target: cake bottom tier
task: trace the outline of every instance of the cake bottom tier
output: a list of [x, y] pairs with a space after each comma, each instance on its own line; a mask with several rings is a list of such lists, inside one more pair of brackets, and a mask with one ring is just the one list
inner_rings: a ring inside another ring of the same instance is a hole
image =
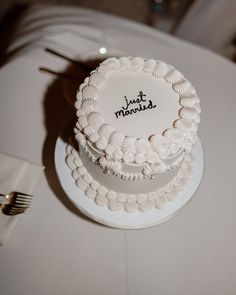
[[193, 156], [190, 154], [186, 154], [179, 168], [169, 172], [154, 179], [130, 180], [124, 180], [112, 174], [104, 174], [100, 167], [90, 160], [87, 155], [81, 147], [75, 148], [68, 144], [66, 147], [66, 162], [71, 171], [72, 176], [75, 181], [76, 186], [84, 192], [86, 196], [100, 206], [106, 207], [113, 211], [124, 211], [129, 212], [140, 211], [144, 212], [153, 208], [160, 209], [164, 207], [166, 203], [171, 202], [174, 200], [180, 191], [184, 190], [186, 184], [192, 173], [192, 169], [194, 162]]

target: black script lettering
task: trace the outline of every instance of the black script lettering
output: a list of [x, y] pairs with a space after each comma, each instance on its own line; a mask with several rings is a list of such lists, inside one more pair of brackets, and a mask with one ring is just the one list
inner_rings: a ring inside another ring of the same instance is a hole
[[122, 115], [122, 116], [126, 116], [125, 115], [123, 110], [118, 110], [120, 111], [115, 112], [116, 118], [117, 118]]
[[[152, 109], [157, 107], [156, 104], [155, 106], [151, 100], [148, 100], [148, 105], [147, 103], [145, 104], [143, 103], [147, 102], [147, 99], [145, 99], [146, 95], [141, 91], [139, 91], [139, 94], [138, 94], [136, 99], [127, 99], [127, 96], [124, 96], [125, 100], [125, 106], [122, 106], [120, 110], [115, 112], [115, 114], [116, 118], [123, 117], [129, 115], [134, 114], [138, 112], [147, 110], [148, 109]], [[135, 105], [134, 104], [139, 105], [134, 108], [128, 109], [131, 107], [129, 106]]]

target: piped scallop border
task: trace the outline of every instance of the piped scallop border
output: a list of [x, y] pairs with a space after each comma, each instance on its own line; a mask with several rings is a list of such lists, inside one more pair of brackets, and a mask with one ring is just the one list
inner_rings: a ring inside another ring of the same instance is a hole
[[184, 190], [185, 187], [188, 180], [192, 175], [194, 160], [193, 155], [188, 154], [176, 176], [168, 183], [163, 187], [155, 191], [141, 194], [127, 194], [114, 191], [98, 183], [91, 175], [84, 166], [79, 157], [78, 151], [68, 144], [66, 147], [66, 162], [71, 171], [71, 174], [77, 187], [83, 191], [88, 198], [99, 206], [105, 207], [112, 211], [124, 211], [128, 213], [138, 211], [145, 212], [154, 208], [159, 209], [163, 208], [169, 202], [174, 201], [180, 191]]
[[[200, 101], [191, 83], [177, 70], [172, 66], [160, 61], [152, 59], [144, 59], [140, 57], [121, 57], [119, 58], [109, 58], [100, 64], [97, 69], [91, 72], [90, 76], [85, 79], [84, 83], [80, 86], [75, 105], [78, 119], [75, 130], [77, 141], [80, 132], [104, 155], [108, 158], [118, 162], [122, 161], [126, 163], [136, 163], [140, 164], [144, 163], [155, 164], [162, 160], [174, 155], [178, 153], [180, 149], [190, 151], [196, 139], [197, 127], [200, 120]], [[162, 135], [155, 134], [146, 139], [128, 136], [115, 130], [115, 128], [105, 122], [101, 114], [98, 112], [96, 99], [101, 85], [105, 82], [107, 77], [113, 73], [125, 71], [134, 72], [142, 71], [147, 74], [152, 75], [158, 79], [164, 79], [167, 83], [171, 84], [174, 91], [178, 94], [179, 98], [180, 110], [177, 118], [173, 123], [173, 127], [165, 130]]]

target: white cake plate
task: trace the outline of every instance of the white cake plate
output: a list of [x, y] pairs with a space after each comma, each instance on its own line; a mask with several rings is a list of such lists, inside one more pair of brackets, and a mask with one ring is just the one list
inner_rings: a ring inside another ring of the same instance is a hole
[[202, 145], [199, 138], [193, 150], [193, 154], [195, 158], [196, 162], [193, 168], [193, 174], [186, 185], [185, 190], [179, 193], [176, 197], [174, 201], [166, 203], [164, 208], [160, 209], [154, 208], [146, 212], [141, 212], [139, 211], [131, 213], [123, 212], [116, 212], [112, 211], [107, 208], [99, 206], [92, 200], [86, 197], [85, 193], [76, 186], [70, 170], [65, 161], [66, 155], [66, 149], [67, 143], [60, 137], [57, 138], [55, 149], [55, 162], [57, 174], [61, 185], [70, 199], [83, 214], [100, 223], [110, 227], [125, 229], [137, 229], [146, 228], [158, 225], [166, 221], [171, 217], [192, 198], [199, 185], [203, 175], [204, 162]]

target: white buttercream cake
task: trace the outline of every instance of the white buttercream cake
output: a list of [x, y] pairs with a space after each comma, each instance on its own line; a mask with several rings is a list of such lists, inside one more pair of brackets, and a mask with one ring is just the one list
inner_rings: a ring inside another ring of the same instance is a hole
[[191, 176], [194, 163], [192, 149], [196, 141], [200, 110], [199, 98], [190, 82], [177, 70], [172, 66], [162, 61], [137, 57], [122, 57], [118, 58], [108, 58], [95, 69], [79, 88], [75, 105], [77, 112], [77, 121], [74, 130], [77, 147], [67, 146], [67, 156], [66, 161], [71, 170], [76, 186], [83, 191], [88, 198], [98, 206], [103, 206], [112, 211], [124, 211], [128, 213], [136, 211], [161, 210], [166, 203], [173, 202], [178, 195], [179, 191], [184, 190], [186, 183]]

